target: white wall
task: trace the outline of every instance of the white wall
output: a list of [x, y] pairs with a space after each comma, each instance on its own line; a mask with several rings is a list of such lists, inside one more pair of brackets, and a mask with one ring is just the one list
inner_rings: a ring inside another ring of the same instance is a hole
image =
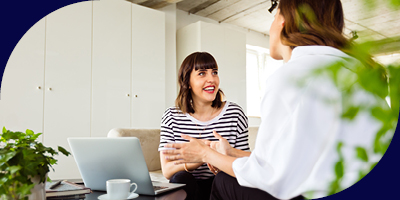
[[[233, 25], [225, 23], [220, 23], [214, 20], [200, 16], [192, 14], [188, 14], [187, 12], [180, 10], [176, 9], [176, 30], [178, 30], [190, 24], [194, 23], [198, 21], [201, 21], [218, 25], [244, 33], [246, 36], [246, 43], [247, 45], [258, 46], [269, 49], [269, 36], [264, 34]], [[258, 117], [249, 117], [249, 126], [252, 127], [258, 127], [262, 120]], [[179, 67], [180, 63], [177, 63], [177, 69], [179, 69]]]
[[233, 25], [225, 23], [220, 23], [217, 21], [211, 19], [196, 15], [192, 14], [189, 15], [188, 13], [177, 9], [176, 18], [177, 20], [176, 25], [176, 29], [178, 30], [192, 23], [194, 23], [198, 21], [202, 21], [215, 24], [235, 30], [246, 34], [246, 44], [250, 45], [263, 47], [265, 48], [269, 48], [269, 36], [264, 34], [247, 29]]
[[165, 13], [165, 22], [166, 30], [165, 34], [166, 48], [165, 56], [166, 60], [165, 66], [165, 108], [167, 108], [174, 105], [175, 100], [177, 95], [178, 88], [177, 83], [177, 73], [176, 50], [176, 24], [177, 20], [176, 15], [176, 4], [172, 4], [170, 5], [158, 10]]
[[[188, 25], [196, 22], [201, 21], [214, 24], [238, 31], [246, 35], [246, 44], [263, 47], [265, 48], [269, 48], [269, 36], [237, 26], [224, 23], [219, 23], [214, 20], [196, 15], [185, 12], [176, 8], [176, 4], [172, 4], [168, 6], [157, 10], [164, 12], [166, 17], [166, 55], [165, 84], [165, 109], [175, 104], [175, 100], [178, 92], [177, 75], [181, 63], [177, 61], [176, 46], [176, 31]], [[256, 119], [256, 122], [250, 124], [258, 124], [259, 119]]]
[[199, 21], [182, 28], [177, 31], [177, 60], [179, 64], [181, 62], [190, 54], [197, 51], [203, 51], [211, 53], [214, 57], [219, 67], [220, 88], [224, 91], [226, 100], [234, 102], [241, 106], [245, 112], [247, 111], [246, 96], [246, 38], [244, 33], [227, 28], [216, 24]]

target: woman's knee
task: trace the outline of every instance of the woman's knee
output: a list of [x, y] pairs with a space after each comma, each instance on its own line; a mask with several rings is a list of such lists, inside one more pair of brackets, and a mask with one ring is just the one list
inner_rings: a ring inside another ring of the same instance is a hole
[[184, 171], [180, 171], [176, 173], [170, 178], [170, 182], [173, 183], [180, 183], [190, 181], [195, 181], [195, 179], [191, 173]]
[[197, 195], [198, 191], [196, 180], [192, 174], [185, 171], [180, 171], [176, 173], [170, 178], [170, 183], [179, 183], [186, 184], [183, 188], [185, 191], [187, 195], [187, 198], [185, 199], [192, 200], [197, 199], [198, 193]]
[[224, 185], [224, 183], [230, 179], [234, 179], [234, 178], [227, 174], [223, 172], [219, 172], [215, 177], [214, 180], [214, 184], [220, 185]]

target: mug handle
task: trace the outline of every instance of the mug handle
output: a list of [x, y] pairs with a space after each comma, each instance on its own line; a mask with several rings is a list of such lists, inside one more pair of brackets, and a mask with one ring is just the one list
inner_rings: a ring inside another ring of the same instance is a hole
[[137, 185], [136, 183], [132, 183], [131, 185], [130, 183], [130, 189], [134, 184], [135, 187], [133, 191], [131, 191], [131, 194], [135, 192], [136, 191], [138, 186]]

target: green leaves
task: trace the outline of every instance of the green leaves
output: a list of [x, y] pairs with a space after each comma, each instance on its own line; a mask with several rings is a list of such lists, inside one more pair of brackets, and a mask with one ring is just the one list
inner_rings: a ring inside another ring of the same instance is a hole
[[360, 84], [365, 90], [371, 92], [369, 93], [375, 94], [382, 98], [385, 98], [388, 94], [388, 85], [387, 81], [382, 78], [381, 73], [382, 75], [381, 69], [363, 69], [358, 72], [359, 74], [359, 78]]
[[65, 156], [69, 156], [70, 154], [70, 152], [69, 152], [62, 147], [60, 146], [58, 146], [58, 151], [59, 151], [65, 155]]
[[393, 9], [397, 9], [400, 8], [400, 1], [398, 0], [389, 0], [390, 4]]
[[367, 152], [366, 151], [363, 147], [356, 147], [357, 157], [358, 158], [363, 161], [366, 162], [368, 162], [369, 161]]
[[18, 153], [14, 151], [8, 151], [4, 149], [1, 149], [0, 152], [1, 153], [0, 156], [0, 166], [1, 166], [5, 163], [6, 163], [11, 159]]
[[27, 129], [26, 131], [26, 135], [30, 136], [34, 135], [34, 132], [31, 130]]
[[13, 199], [27, 199], [26, 195], [30, 195], [30, 190], [36, 185], [31, 181], [31, 177], [39, 176], [41, 182], [45, 182], [46, 175], [49, 171], [50, 167], [58, 161], [53, 157], [60, 152], [67, 156], [71, 154], [62, 147], [58, 147], [58, 151], [46, 146], [36, 140], [42, 133], [35, 134], [32, 130], [27, 129], [25, 133], [21, 132], [12, 132], [3, 127], [2, 133], [0, 138], [1, 142], [5, 143], [4, 147], [0, 149], [0, 198]]
[[351, 106], [351, 107], [346, 110], [342, 115], [342, 118], [346, 118], [351, 120], [355, 118], [358, 113], [360, 109], [360, 107]]
[[344, 163], [344, 159], [342, 151], [343, 143], [341, 142], [340, 141], [337, 145], [336, 150], [339, 156], [339, 161], [337, 161], [334, 167], [335, 173], [335, 180], [331, 182], [329, 190], [329, 195], [331, 195], [339, 192], [342, 190], [341, 186], [341, 182], [345, 172]]
[[335, 166], [335, 173], [336, 177], [341, 178], [343, 177], [344, 173], [344, 166], [343, 162], [340, 161], [336, 163]]
[[397, 66], [391, 65], [389, 66], [388, 67], [389, 80], [390, 100], [391, 107], [393, 111], [393, 112], [397, 118], [398, 119], [399, 108], [400, 100], [400, 66]]
[[[375, 134], [375, 139], [369, 148], [358, 146], [354, 148], [356, 159], [363, 163], [358, 170], [359, 181], [366, 176], [375, 166], [378, 162], [371, 162], [371, 158], [381, 157], [385, 154], [392, 140], [395, 130], [398, 125], [400, 101], [400, 65], [392, 65], [381, 67], [368, 59], [368, 52], [371, 47], [368, 43], [360, 45], [356, 44], [350, 51], [354, 52], [350, 54], [362, 62], [354, 65], [343, 63], [342, 67], [337, 63], [325, 67], [326, 73], [320, 71], [314, 74], [328, 74], [331, 79], [341, 93], [342, 111], [341, 115], [342, 119], [351, 121], [357, 119], [360, 113], [371, 116], [381, 123], [380, 127]], [[345, 167], [348, 160], [344, 160], [341, 150], [343, 143], [339, 143], [337, 147], [337, 151], [339, 158], [334, 166], [335, 178], [331, 183], [329, 190], [329, 194], [334, 194], [343, 190], [341, 183], [343, 177], [345, 173]], [[371, 101], [361, 103], [356, 101], [358, 90], [371, 96]], [[353, 73], [355, 77], [349, 76], [341, 71], [346, 68]], [[385, 98], [390, 96], [390, 106], [386, 105]], [[385, 78], [385, 71], [387, 71], [387, 75]]]

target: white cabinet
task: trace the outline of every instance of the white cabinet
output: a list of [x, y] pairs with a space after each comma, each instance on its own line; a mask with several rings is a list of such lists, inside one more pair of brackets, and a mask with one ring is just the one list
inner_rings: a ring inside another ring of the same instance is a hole
[[108, 131], [117, 127], [130, 127], [131, 123], [131, 77], [132, 65], [131, 67], [132, 58], [131, 54], [132, 40], [131, 3], [125, 1], [103, 0], [101, 1], [93, 1], [93, 39], [92, 88], [92, 115], [91, 130], [92, 136], [101, 137], [107, 136]]
[[[45, 36], [45, 19], [42, 19], [29, 29], [25, 35], [21, 39], [16, 46], [10, 57], [4, 72], [1, 90], [1, 98], [2, 110], [0, 110], [2, 117], [2, 121], [0, 122], [1, 128], [5, 127], [10, 130], [17, 131], [24, 131], [27, 129], [31, 129], [36, 133], [43, 132], [43, 114], [44, 82], [44, 70]], [[42, 137], [40, 137], [40, 141], [42, 141]]]
[[161, 118], [165, 110], [165, 25], [165, 15], [163, 12], [157, 11], [132, 4], [132, 92], [133, 96], [132, 103], [132, 127], [147, 128], [159, 128], [160, 126]]
[[224, 91], [227, 100], [232, 101], [240, 105], [246, 113], [246, 38], [245, 34], [240, 32], [216, 25], [199, 21], [182, 28], [177, 31], [177, 64], [180, 66], [185, 57], [196, 51], [206, 51], [213, 55], [217, 62], [219, 68], [220, 88]]
[[[67, 140], [68, 137], [90, 137], [90, 118], [91, 80], [91, 76], [92, 16], [92, 2], [82, 2], [67, 6], [54, 12], [47, 16], [46, 33], [45, 83], [44, 116], [44, 145], [55, 147], [59, 144], [69, 150], [69, 146]], [[48, 175], [52, 178], [79, 177], [79, 172], [72, 157], [59, 156], [58, 164], [54, 167], [55, 175], [52, 172]]]
[[[7, 65], [2, 84], [1, 112], [0, 124], [11, 130], [18, 131], [23, 131], [28, 128], [38, 132], [43, 132], [43, 137], [39, 139], [47, 146], [53, 147], [62, 146], [70, 150], [67, 140], [68, 137], [105, 137], [110, 129], [117, 127], [137, 127], [159, 128], [160, 120], [165, 108], [165, 18], [164, 13], [124, 1], [106, 0], [81, 2], [64, 7], [50, 14], [33, 26], [21, 40], [13, 52]], [[80, 178], [78, 169], [72, 156], [67, 158], [60, 155], [58, 164], [54, 166], [55, 172], [50, 172], [49, 176], [53, 179]]]

